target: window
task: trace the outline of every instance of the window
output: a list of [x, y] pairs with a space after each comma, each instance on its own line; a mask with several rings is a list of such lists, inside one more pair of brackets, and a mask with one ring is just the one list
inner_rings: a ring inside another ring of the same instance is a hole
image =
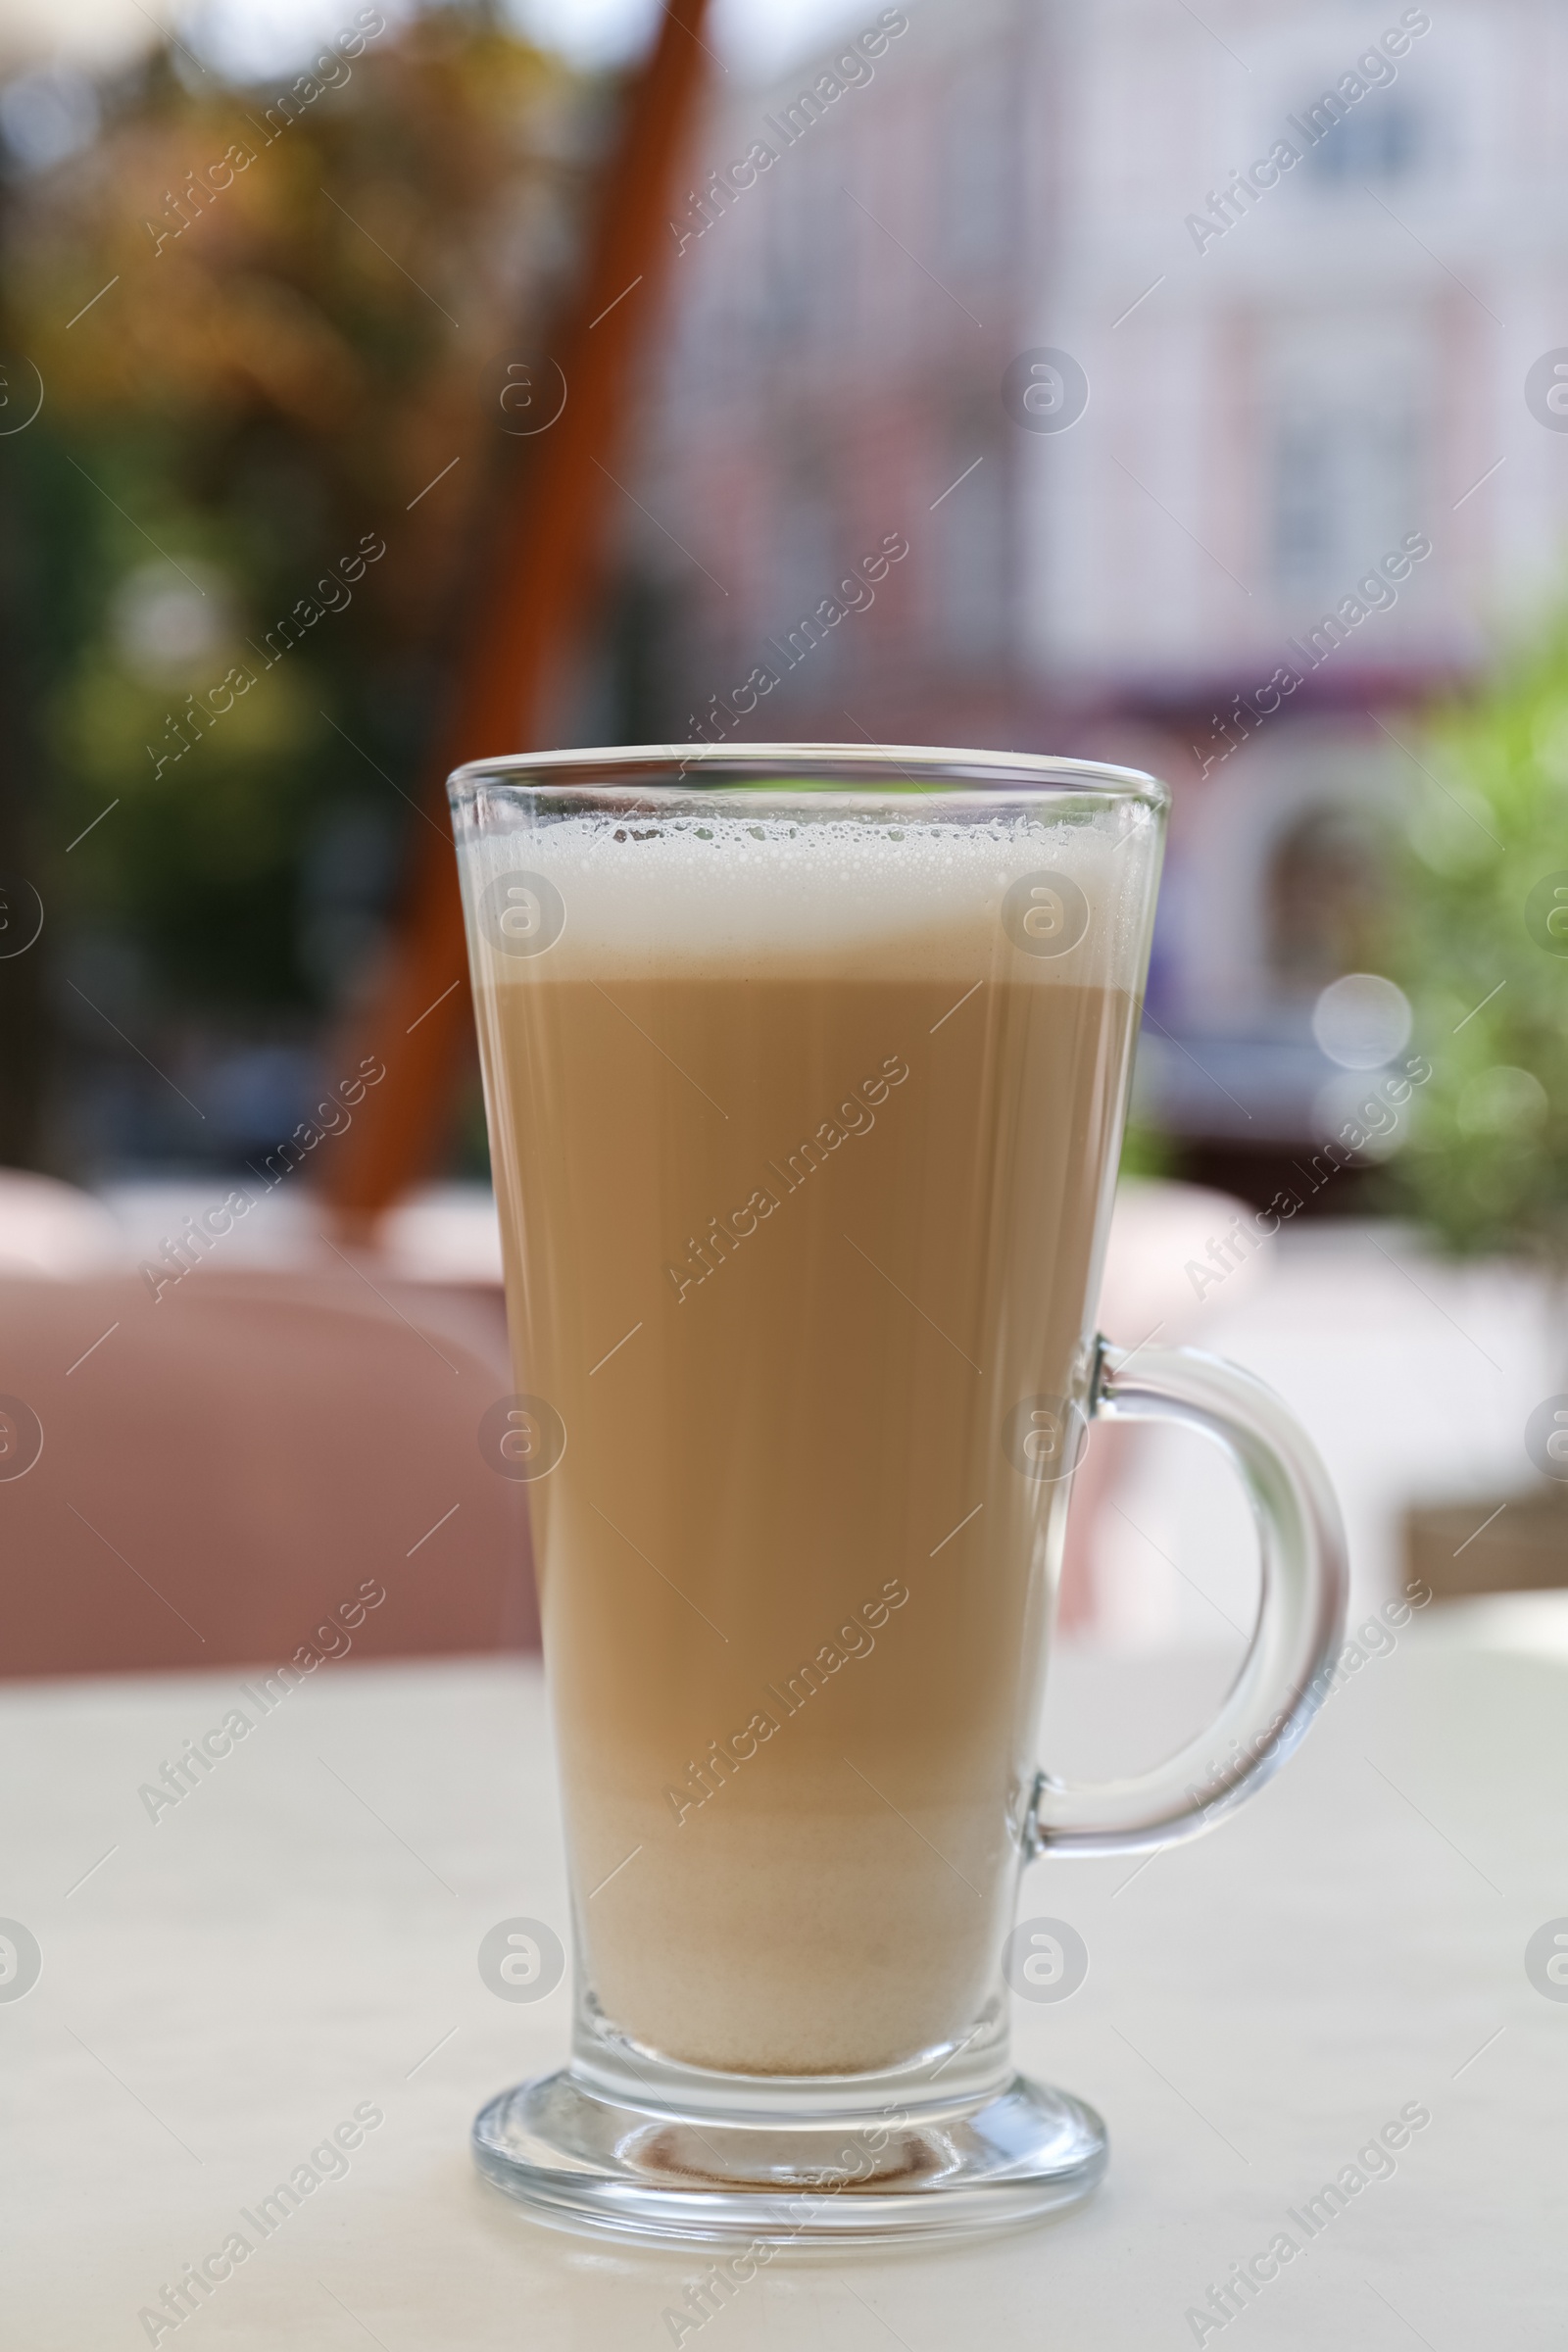
[[1306, 160], [1308, 178], [1321, 185], [1357, 187], [1368, 182], [1396, 180], [1413, 173], [1422, 161], [1425, 143], [1420, 113], [1402, 94], [1373, 92], [1344, 113], [1312, 148]]
[[781, 343], [818, 345], [841, 330], [847, 311], [851, 245], [856, 216], [841, 187], [846, 164], [834, 148], [820, 145], [812, 152], [787, 156], [775, 169], [764, 199], [769, 206], [769, 306], [774, 334]]
[[1296, 817], [1272, 848], [1266, 874], [1266, 931], [1270, 967], [1275, 982], [1287, 993], [1311, 995], [1345, 972], [1375, 969], [1384, 917], [1389, 843], [1379, 826], [1364, 814], [1343, 805], [1322, 803]]
[[823, 451], [808, 444], [798, 449], [779, 476], [771, 551], [771, 578], [766, 599], [775, 652], [791, 670], [805, 664], [804, 680], [818, 692], [837, 662], [837, 630], [823, 621], [817, 607], [834, 592], [838, 576], [835, 492]]
[[934, 585], [937, 658], [946, 663], [995, 665], [1004, 659], [1010, 645], [1013, 591], [1006, 446], [997, 436], [989, 412], [982, 416], [962, 416], [942, 444], [946, 471], [935, 512]]
[[1417, 518], [1418, 449], [1414, 417], [1401, 404], [1357, 408], [1348, 402], [1325, 407], [1286, 406], [1275, 439], [1272, 502], [1272, 569], [1277, 588], [1287, 600], [1308, 602], [1348, 594], [1356, 578], [1412, 528]]
[[944, 162], [939, 180], [939, 245], [947, 268], [994, 278], [1002, 273], [1015, 250], [1019, 229], [1017, 98], [1006, 52], [996, 51], [960, 69], [945, 94], [939, 118]]

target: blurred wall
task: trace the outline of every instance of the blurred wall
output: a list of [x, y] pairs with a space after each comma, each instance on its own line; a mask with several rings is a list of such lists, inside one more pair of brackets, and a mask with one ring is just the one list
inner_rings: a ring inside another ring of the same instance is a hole
[[[1501, 624], [1556, 590], [1568, 502], [1568, 415], [1551, 408], [1554, 306], [1568, 240], [1557, 185], [1568, 103], [1568, 26], [1550, 7], [1236, 6], [1198, 15], [1146, 0], [1076, 10], [1025, 0], [931, 1], [846, 20], [861, 31], [763, 87], [716, 95], [672, 233], [678, 313], [625, 527], [621, 698], [594, 715], [603, 731], [672, 737], [867, 736], [1070, 751], [1155, 766], [1177, 785], [1169, 876], [1151, 984], [1152, 1029], [1140, 1075], [1146, 1106], [1175, 1131], [1255, 1147], [1307, 1139], [1331, 1071], [1307, 1025], [1317, 991], [1372, 952], [1421, 702], [1479, 671]], [[864, 559], [906, 548], [873, 583]]]

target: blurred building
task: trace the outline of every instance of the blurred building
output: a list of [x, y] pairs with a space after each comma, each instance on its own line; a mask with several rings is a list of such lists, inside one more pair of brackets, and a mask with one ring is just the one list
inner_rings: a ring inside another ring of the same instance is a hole
[[1178, 786], [1172, 854], [1141, 1071], [1152, 1109], [1175, 1130], [1260, 1160], [1307, 1138], [1329, 1066], [1310, 1040], [1308, 1012], [1323, 983], [1371, 957], [1417, 706], [1475, 669], [1500, 624], [1555, 590], [1568, 493], [1568, 416], [1551, 408], [1557, 299], [1568, 236], [1558, 193], [1568, 24], [1543, 0], [1507, 8], [1216, 4], [1199, 15], [1161, 0], [1112, 0], [1086, 12], [1022, 0], [923, 0], [763, 88], [717, 95], [693, 161], [691, 197], [671, 226], [676, 332], [628, 508], [617, 731], [667, 737], [859, 736], [1064, 750], [1156, 766]]

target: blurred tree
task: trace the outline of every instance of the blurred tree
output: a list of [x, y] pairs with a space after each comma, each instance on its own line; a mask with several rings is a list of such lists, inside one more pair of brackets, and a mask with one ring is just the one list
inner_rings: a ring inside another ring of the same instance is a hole
[[1431, 721], [1422, 755], [1389, 971], [1403, 984], [1417, 1010], [1416, 1041], [1433, 1063], [1433, 1076], [1413, 1097], [1410, 1141], [1388, 1172], [1395, 1197], [1455, 1252], [1498, 1251], [1538, 1256], [1560, 1278], [1568, 1271], [1568, 616], [1567, 612], [1508, 663], [1474, 703], [1448, 709]]
[[[431, 718], [444, 650], [482, 531], [486, 476], [505, 452], [507, 364], [570, 260], [588, 117], [574, 82], [475, 6], [436, 7], [394, 32], [367, 7], [282, 90], [232, 88], [172, 42], [102, 95], [103, 122], [91, 145], [38, 172], [13, 161], [7, 225], [7, 342], [40, 369], [47, 399], [34, 426], [0, 445], [4, 496], [19, 526], [10, 593], [28, 615], [23, 651], [44, 758], [33, 790], [31, 872], [48, 905], [65, 1021], [133, 1066], [106, 1023], [133, 1034], [164, 1069], [203, 1071], [233, 1038], [306, 1035], [373, 956], [412, 808], [406, 797]], [[185, 1151], [222, 1143], [171, 1102]]]

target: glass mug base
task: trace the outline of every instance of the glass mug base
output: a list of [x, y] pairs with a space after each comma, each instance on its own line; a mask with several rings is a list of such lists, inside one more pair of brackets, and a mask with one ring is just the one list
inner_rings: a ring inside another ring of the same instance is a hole
[[775, 2247], [937, 2238], [1023, 2223], [1075, 2206], [1093, 2192], [1106, 2168], [1106, 2128], [1093, 2109], [1070, 2095], [1016, 2076], [1002, 2087], [955, 2101], [907, 2101], [880, 2118], [861, 2108], [817, 2115], [758, 2113], [745, 2120], [664, 2105], [652, 2092], [635, 2102], [598, 2088], [568, 2068], [499, 2094], [480, 2111], [472, 2132], [478, 2168], [494, 2184], [557, 2226], [650, 2239]]

